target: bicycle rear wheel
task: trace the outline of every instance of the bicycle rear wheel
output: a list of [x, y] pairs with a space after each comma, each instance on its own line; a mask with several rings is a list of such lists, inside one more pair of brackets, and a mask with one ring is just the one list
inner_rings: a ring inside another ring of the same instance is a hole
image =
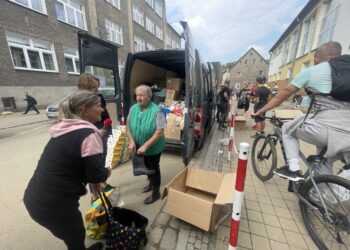
[[260, 180], [265, 181], [269, 180], [274, 176], [273, 171], [276, 167], [277, 163], [277, 156], [276, 147], [274, 141], [263, 136], [259, 136], [255, 138], [252, 147], [252, 152], [251, 156], [253, 169], [256, 175]]
[[[301, 213], [304, 223], [311, 237], [319, 249], [350, 249], [350, 182], [347, 180], [337, 176], [329, 175], [320, 176], [314, 177], [315, 182], [322, 196], [325, 206], [323, 206], [320, 197], [317, 192], [310, 179], [304, 184], [300, 192], [299, 193], [318, 209], [316, 211], [302, 201], [299, 202]], [[330, 220], [328, 219], [325, 207], [327, 208]]]

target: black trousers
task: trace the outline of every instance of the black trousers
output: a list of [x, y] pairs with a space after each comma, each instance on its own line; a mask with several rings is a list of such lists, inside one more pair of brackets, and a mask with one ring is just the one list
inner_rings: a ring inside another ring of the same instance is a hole
[[27, 105], [27, 107], [24, 113], [25, 114], [26, 114], [32, 109], [36, 111], [38, 113], [40, 113], [35, 106], [36, 105]]
[[38, 207], [34, 204], [24, 197], [24, 203], [26, 207], [29, 214], [33, 220], [42, 226], [46, 228], [56, 237], [64, 241], [66, 245], [68, 250], [86, 250], [84, 241], [85, 239], [85, 230], [82, 215], [77, 206], [68, 207], [56, 209], [43, 209]]
[[147, 168], [155, 170], [155, 174], [149, 175], [148, 176], [148, 177], [150, 184], [151, 187], [155, 187], [156, 188], [160, 186], [161, 182], [160, 163], [160, 161], [161, 153], [160, 153], [156, 155], [144, 156], [145, 166], [146, 164]]

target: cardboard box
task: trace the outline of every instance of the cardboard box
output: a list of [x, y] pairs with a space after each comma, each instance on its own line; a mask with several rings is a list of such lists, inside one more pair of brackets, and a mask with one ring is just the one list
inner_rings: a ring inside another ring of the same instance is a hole
[[237, 109], [236, 114], [238, 116], [244, 116], [245, 114], [245, 109]]
[[181, 128], [176, 126], [167, 126], [164, 130], [164, 135], [166, 139], [179, 140], [181, 139]]
[[234, 127], [235, 130], [245, 130], [246, 128], [246, 117], [244, 116], [235, 116], [235, 120]]
[[182, 86], [181, 87], [182, 83], [182, 79], [180, 78], [167, 78], [166, 81], [166, 89], [178, 91], [180, 91]]
[[166, 118], [167, 124], [167, 126], [180, 126], [181, 122], [183, 119], [183, 118], [176, 115], [172, 113], [169, 113]]
[[165, 212], [200, 228], [206, 231], [213, 232], [220, 216], [222, 205], [233, 203], [234, 192], [235, 176], [237, 175], [232, 173], [228, 174], [224, 174], [191, 167], [187, 167], [182, 170], [166, 187], [163, 194], [163, 198], [167, 195], [167, 200], [164, 209]]
[[180, 98], [180, 91], [168, 90], [167, 89], [166, 99], [173, 100], [179, 100]]
[[299, 110], [274, 110], [273, 112], [273, 116], [277, 117], [277, 118], [289, 120], [293, 119], [298, 116], [301, 115], [303, 115], [303, 112]]

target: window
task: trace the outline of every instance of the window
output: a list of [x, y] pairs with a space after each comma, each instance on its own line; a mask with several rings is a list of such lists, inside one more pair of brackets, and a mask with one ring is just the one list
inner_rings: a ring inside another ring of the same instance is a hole
[[259, 70], [259, 76], [263, 76], [264, 75], [264, 71], [263, 70]]
[[120, 60], [119, 61], [118, 65], [119, 73], [119, 77], [122, 78], [124, 71], [125, 62]]
[[159, 16], [162, 18], [163, 17], [162, 14], [163, 7], [162, 7], [161, 3], [160, 3], [156, 0], [155, 3], [155, 11], [158, 15]]
[[146, 17], [146, 30], [153, 34], [154, 34], [154, 23], [150, 18]]
[[135, 52], [141, 51], [145, 50], [145, 41], [142, 39], [136, 36], [135, 35], [134, 42]]
[[291, 50], [289, 56], [288, 62], [289, 62], [293, 61], [296, 57], [297, 50], [298, 46], [298, 30], [296, 31], [292, 34], [292, 37], [293, 41], [292, 39]]
[[256, 59], [253, 59], [253, 64], [256, 64]]
[[287, 61], [288, 57], [289, 47], [289, 40], [288, 40], [284, 42], [283, 49], [284, 47], [282, 61], [282, 65], [285, 65]]
[[78, 4], [74, 2], [71, 0], [57, 0], [55, 6], [56, 13], [57, 17], [57, 19], [72, 25], [81, 29], [86, 29], [85, 20], [85, 13], [83, 5]]
[[171, 47], [171, 37], [168, 35], [166, 35], [166, 45], [169, 47]]
[[145, 1], [153, 10], [154, 6], [154, 0], [145, 0]]
[[120, 10], [120, 0], [106, 0], [106, 1], [116, 8]]
[[327, 4], [325, 14], [322, 20], [321, 31], [319, 37], [318, 45], [320, 45], [329, 41], [332, 40], [333, 34], [335, 27], [340, 8], [340, 0], [333, 0]]
[[134, 5], [133, 8], [133, 20], [137, 23], [144, 27], [144, 13], [138, 8]]
[[305, 29], [303, 35], [303, 42], [301, 50], [302, 55], [306, 54], [310, 51], [311, 43], [311, 39], [313, 31], [314, 23], [314, 17], [311, 18], [311, 19], [307, 21], [304, 25], [305, 25]]
[[152, 44], [147, 42], [146, 45], [146, 49], [149, 50], [155, 50], [155, 46]]
[[246, 59], [244, 63], [246, 66], [248, 64], [248, 60]]
[[157, 24], [156, 27], [156, 37], [163, 41], [163, 31]]
[[15, 35], [7, 35], [7, 40], [10, 50], [15, 70], [16, 69], [24, 69], [42, 71], [46, 71], [57, 72], [57, 68], [56, 64], [53, 46], [54, 45], [49, 43]]
[[122, 27], [106, 19], [105, 20], [105, 26], [107, 33], [107, 40], [109, 40], [116, 43], [120, 45], [123, 45], [123, 34]]
[[44, 14], [47, 14], [45, 2], [45, 0], [9, 0], [12, 2], [16, 3], [20, 5], [36, 11], [40, 12]]
[[241, 72], [237, 72], [237, 77], [241, 77]]
[[70, 48], [63, 48], [65, 61], [65, 65], [68, 73], [77, 74], [81, 73], [80, 72], [79, 57], [78, 52], [76, 49]]

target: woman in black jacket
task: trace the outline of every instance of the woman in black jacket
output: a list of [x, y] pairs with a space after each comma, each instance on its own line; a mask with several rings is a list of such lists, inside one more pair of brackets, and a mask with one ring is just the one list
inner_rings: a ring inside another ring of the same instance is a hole
[[[56, 237], [63, 240], [67, 246], [68, 250], [85, 250], [85, 231], [82, 216], [79, 210], [79, 197], [87, 193], [86, 186], [89, 183], [93, 184], [94, 190], [100, 190], [100, 183], [104, 183], [110, 174], [110, 170], [104, 167], [102, 159], [103, 148], [99, 131], [93, 124], [100, 121], [102, 110], [99, 96], [89, 91], [78, 91], [67, 100], [62, 103], [60, 109], [62, 120], [51, 128], [51, 138], [45, 147], [33, 176], [30, 180], [24, 195], [24, 203], [32, 219], [49, 230]], [[94, 250], [102, 249], [102, 243], [97, 243], [86, 249]]]

